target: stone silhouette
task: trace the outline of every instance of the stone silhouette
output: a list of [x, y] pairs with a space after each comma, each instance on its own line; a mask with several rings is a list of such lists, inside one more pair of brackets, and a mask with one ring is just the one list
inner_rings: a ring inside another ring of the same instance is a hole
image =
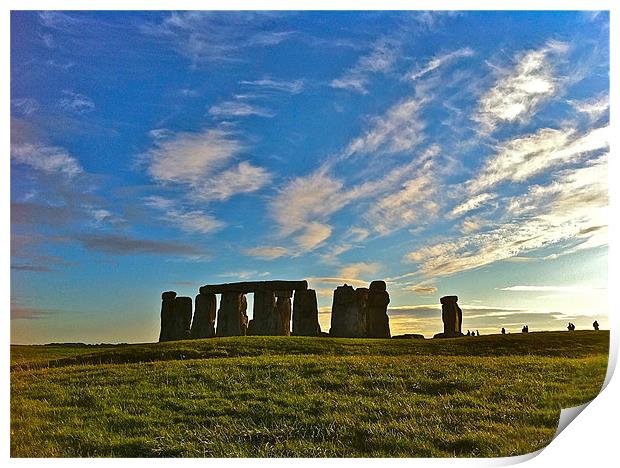
[[176, 297], [174, 301], [174, 324], [172, 340], [178, 340], [189, 339], [191, 335], [192, 307], [192, 299], [189, 297]]
[[294, 296], [292, 318], [293, 335], [298, 336], [319, 336], [321, 332], [318, 316], [318, 309], [316, 293], [314, 289], [308, 289], [304, 290], [296, 290]]
[[246, 312], [247, 306], [247, 302], [245, 294], [238, 292], [224, 292], [221, 297], [220, 308], [217, 315], [217, 323], [216, 336], [241, 336], [247, 334], [248, 318]]
[[401, 334], [403, 335], [398, 335], [392, 336], [392, 339], [425, 339], [424, 335], [418, 334]]
[[174, 304], [176, 296], [176, 292], [172, 291], [169, 291], [162, 293], [161, 320], [161, 327], [160, 331], [159, 342], [168, 341], [173, 340], [175, 321], [175, 315]]
[[366, 308], [367, 306], [367, 332], [366, 336], [372, 338], [391, 338], [389, 323], [389, 319], [387, 313], [387, 308], [390, 301], [389, 295], [386, 289], [386, 283], [383, 281], [372, 281], [369, 286]]
[[594, 330], [598, 331], [599, 329], [599, 325], [598, 321], [595, 320], [592, 325], [593, 325]]
[[211, 293], [197, 295], [195, 299], [195, 309], [191, 329], [191, 337], [194, 339], [207, 338], [215, 336], [215, 329], [217, 302], [215, 294]]
[[367, 303], [369, 290], [366, 288], [360, 288], [356, 289], [346, 284], [335, 288], [333, 297], [331, 321], [330, 336], [337, 337], [365, 337], [367, 333]]
[[457, 303], [458, 299], [458, 296], [445, 296], [439, 299], [442, 306], [442, 319], [444, 328], [443, 332], [435, 335], [434, 338], [445, 338], [463, 336], [461, 331], [462, 319], [462, 311]]
[[277, 320], [277, 324], [276, 335], [281, 336], [290, 336], [292, 309], [291, 299], [293, 295], [293, 290], [288, 290], [286, 291], [275, 291], [276, 301], [275, 313]]

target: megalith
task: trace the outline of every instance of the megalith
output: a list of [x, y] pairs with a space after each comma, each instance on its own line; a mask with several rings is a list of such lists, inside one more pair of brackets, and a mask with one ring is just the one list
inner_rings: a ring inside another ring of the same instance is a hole
[[248, 318], [246, 313], [247, 305], [247, 300], [245, 294], [237, 292], [226, 292], [221, 295], [220, 308], [217, 317], [217, 323], [216, 336], [240, 336], [246, 334], [248, 322]]
[[173, 339], [175, 323], [175, 309], [174, 305], [176, 296], [176, 292], [172, 291], [162, 292], [161, 320], [161, 324], [159, 342], [168, 341]]
[[212, 293], [202, 294], [203, 293], [196, 295], [194, 307], [195, 309], [191, 329], [191, 337], [195, 339], [214, 337], [215, 333], [216, 309], [216, 295]]
[[172, 340], [178, 340], [189, 339], [191, 334], [192, 306], [192, 299], [189, 297], [176, 297], [174, 301], [174, 318], [175, 325]]
[[367, 332], [367, 302], [369, 290], [366, 288], [360, 288], [356, 289], [346, 284], [338, 287], [334, 291], [332, 309], [330, 335], [336, 337], [365, 337]]
[[434, 337], [437, 338], [453, 337], [464, 336], [461, 331], [462, 321], [462, 311], [457, 303], [459, 297], [455, 296], [445, 296], [439, 299], [442, 306], [442, 319], [444, 328], [443, 332], [435, 335]]
[[277, 327], [275, 335], [280, 336], [290, 336], [291, 330], [291, 317], [292, 313], [291, 300], [293, 293], [292, 289], [285, 291], [275, 291], [276, 301], [276, 305], [275, 310], [277, 321], [276, 323]]
[[292, 326], [293, 328], [292, 333], [296, 336], [319, 336], [321, 332], [318, 316], [318, 309], [316, 291], [311, 288], [306, 290], [296, 290], [294, 295], [292, 317], [293, 322]]
[[278, 331], [281, 327], [281, 321], [276, 310], [276, 300], [275, 291], [266, 289], [264, 290], [255, 291], [254, 295], [253, 316], [251, 331], [251, 335], [278, 335]]
[[374, 338], [391, 338], [389, 323], [389, 319], [387, 313], [387, 308], [390, 301], [389, 295], [387, 291], [385, 281], [372, 281], [368, 291], [367, 306], [367, 337]]

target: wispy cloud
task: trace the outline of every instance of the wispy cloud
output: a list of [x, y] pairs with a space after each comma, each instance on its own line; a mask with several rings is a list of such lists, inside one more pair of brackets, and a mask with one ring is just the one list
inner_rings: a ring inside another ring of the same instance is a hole
[[188, 58], [194, 65], [206, 62], [239, 60], [241, 52], [254, 48], [274, 46], [295, 36], [295, 31], [279, 29], [273, 24], [280, 14], [276, 12], [256, 12], [248, 11], [228, 12], [206, 11], [188, 11], [186, 12], [173, 12], [166, 16], [160, 21], [142, 25], [141, 29], [144, 34], [156, 38]]
[[[610, 136], [609, 126], [592, 129], [584, 134], [578, 136], [572, 128], [559, 130], [544, 128], [538, 130], [533, 134], [507, 141], [499, 145], [496, 154], [487, 160], [476, 178], [467, 183], [471, 193], [476, 193], [494, 186], [504, 181], [523, 182], [537, 174], [559, 165], [574, 162], [593, 152], [606, 149], [609, 145]], [[484, 193], [478, 197], [485, 198]]]
[[419, 114], [426, 100], [417, 98], [407, 98], [389, 108], [384, 115], [373, 119], [371, 127], [362, 135], [351, 141], [344, 152], [344, 156], [349, 156], [358, 153], [364, 154], [373, 153], [397, 153], [410, 150], [419, 144], [425, 139], [424, 130], [426, 126]]
[[79, 114], [84, 114], [95, 110], [95, 103], [88, 97], [82, 94], [76, 93], [68, 90], [64, 90], [62, 94], [65, 96], [58, 101], [60, 107], [64, 110]]
[[27, 165], [36, 170], [49, 174], [61, 174], [64, 176], [72, 178], [83, 173], [83, 170], [78, 160], [63, 148], [54, 146], [47, 146], [35, 143], [16, 143], [11, 146], [11, 157], [14, 163]]
[[498, 290], [505, 291], [528, 292], [547, 292], [570, 293], [584, 293], [591, 292], [594, 290], [602, 290], [606, 288], [596, 288], [585, 286], [571, 285], [573, 286], [563, 286], [541, 285], [517, 285], [501, 288]]
[[214, 105], [209, 108], [209, 114], [220, 118], [253, 116], [268, 117], [273, 117], [275, 114], [271, 111], [265, 108], [243, 102], [235, 101], [226, 101], [219, 104]]
[[288, 249], [278, 246], [264, 246], [262, 247], [258, 247], [247, 249], [244, 252], [246, 255], [270, 260], [270, 259], [274, 259], [289, 255]]
[[398, 43], [393, 40], [383, 38], [374, 43], [369, 53], [360, 57], [356, 63], [340, 77], [331, 81], [330, 86], [334, 88], [345, 89], [357, 92], [364, 94], [368, 93], [367, 86], [369, 82], [369, 76], [374, 73], [385, 73], [391, 70], [399, 56], [400, 47]]
[[220, 129], [208, 129], [201, 132], [181, 132], [166, 138], [155, 138], [154, 146], [147, 154], [148, 172], [156, 181], [187, 184], [191, 189], [191, 197], [205, 201], [216, 200], [225, 200], [236, 194], [253, 192], [263, 187], [270, 179], [269, 173], [264, 169], [253, 165], [246, 160], [231, 166], [231, 162], [245, 146], [230, 132]]
[[605, 113], [609, 108], [609, 96], [607, 95], [581, 101], [571, 100], [566, 101], [578, 112], [584, 114], [585, 114], [593, 121], [597, 119]]
[[15, 99], [11, 99], [11, 105], [14, 110], [20, 114], [28, 116], [34, 114], [40, 107], [39, 103], [36, 99], [32, 98], [17, 98]]
[[480, 193], [455, 207], [450, 214], [451, 217], [457, 217], [474, 210], [478, 209], [489, 201], [494, 199], [498, 196], [493, 193]]
[[545, 101], [557, 93], [559, 84], [554, 72], [554, 60], [565, 55], [569, 49], [567, 44], [555, 41], [549, 41], [544, 47], [519, 54], [515, 58], [514, 68], [495, 68], [499, 76], [494, 86], [480, 98], [478, 112], [474, 119], [480, 123], [483, 131], [488, 132], [492, 131], [500, 124], [504, 123], [525, 122], [537, 109]]
[[556, 245], [560, 242], [573, 242], [575, 250], [605, 245], [607, 241], [604, 230], [591, 228], [605, 225], [608, 199], [606, 183], [607, 173], [607, 153], [591, 161], [584, 167], [562, 170], [554, 176], [553, 181], [547, 185], [532, 185], [525, 194], [507, 198], [503, 203], [506, 207], [505, 218], [486, 231], [426, 246], [409, 253], [405, 259], [419, 264], [422, 272], [430, 276], [446, 275], [478, 267], [509, 258], [547, 246]]
[[342, 267], [339, 272], [339, 276], [343, 278], [355, 279], [359, 281], [363, 281], [369, 277], [379, 272], [381, 268], [380, 264], [376, 262], [357, 262]]
[[164, 220], [168, 225], [176, 227], [186, 232], [207, 234], [215, 232], [223, 228], [225, 224], [209, 214], [199, 210], [185, 210], [176, 208], [174, 201], [158, 196], [150, 196], [145, 201], [148, 206], [155, 208], [163, 213], [160, 219]]
[[469, 47], [465, 47], [452, 52], [436, 55], [427, 63], [423, 66], [419, 66], [408, 73], [407, 78], [414, 81], [423, 77], [444, 65], [454, 62], [460, 58], [469, 57], [474, 55], [474, 51]]
[[302, 92], [304, 88], [304, 81], [300, 79], [287, 81], [285, 80], [278, 80], [270, 78], [264, 78], [257, 80], [242, 80], [238, 83], [244, 86], [253, 88], [255, 91], [272, 93], [276, 92], [290, 94], [298, 94]]

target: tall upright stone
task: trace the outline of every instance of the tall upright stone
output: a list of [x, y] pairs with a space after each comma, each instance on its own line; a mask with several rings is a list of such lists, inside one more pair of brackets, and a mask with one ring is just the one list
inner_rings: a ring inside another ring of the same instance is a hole
[[174, 331], [172, 339], [177, 340], [189, 339], [191, 334], [192, 306], [192, 299], [189, 297], [176, 297], [174, 301]]
[[161, 320], [161, 324], [159, 342], [169, 341], [173, 339], [175, 324], [175, 309], [174, 305], [176, 296], [176, 292], [172, 291], [162, 292]]
[[281, 320], [276, 309], [276, 299], [275, 292], [271, 290], [263, 290], [254, 292], [253, 318], [250, 333], [254, 335], [268, 336], [269, 335], [277, 335], [278, 331], [281, 327]]
[[212, 293], [201, 294], [196, 295], [194, 307], [195, 309], [191, 329], [191, 337], [195, 339], [214, 337], [215, 333], [216, 309], [216, 295]]
[[387, 308], [390, 301], [389, 295], [387, 291], [385, 281], [373, 281], [370, 285], [367, 302], [367, 332], [366, 336], [372, 338], [391, 338], [389, 323], [389, 319], [387, 313]]
[[217, 317], [217, 325], [216, 336], [240, 336], [246, 334], [248, 319], [246, 312], [247, 306], [247, 302], [245, 294], [237, 292], [226, 292], [221, 295], [220, 308]]
[[277, 328], [275, 331], [275, 335], [280, 336], [290, 336], [291, 328], [291, 314], [292, 316], [291, 299], [293, 295], [293, 290], [288, 290], [284, 291], [275, 291], [276, 303], [275, 311], [277, 318]]
[[305, 290], [296, 290], [294, 295], [292, 316], [293, 324], [293, 335], [298, 336], [319, 336], [321, 332], [318, 316], [318, 309], [316, 293], [312, 288]]
[[455, 296], [445, 296], [439, 299], [442, 306], [442, 319], [444, 328], [443, 332], [435, 335], [434, 338], [442, 338], [464, 336], [461, 330], [462, 322], [462, 311], [457, 303], [459, 297]]
[[366, 288], [361, 288], [355, 289], [351, 286], [345, 285], [335, 288], [333, 298], [330, 335], [336, 337], [365, 337], [367, 332], [367, 303], [369, 290]]

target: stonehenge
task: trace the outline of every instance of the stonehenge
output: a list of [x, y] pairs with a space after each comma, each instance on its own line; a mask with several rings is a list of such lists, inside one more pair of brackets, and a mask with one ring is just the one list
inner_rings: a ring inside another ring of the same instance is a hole
[[463, 336], [461, 331], [462, 321], [462, 311], [457, 304], [458, 298], [457, 296], [445, 296], [439, 299], [442, 306], [442, 318], [444, 329], [444, 331], [435, 335], [434, 338], [445, 338]]
[[[321, 331], [316, 290], [308, 288], [307, 281], [256, 281], [209, 285], [201, 286], [194, 302], [194, 311], [192, 320], [192, 299], [188, 297], [178, 297], [175, 291], [167, 291], [162, 293], [160, 342], [176, 340], [248, 335], [269, 336], [324, 336], [350, 338], [378, 338], [423, 339], [423, 335], [408, 333], [392, 337], [388, 313], [390, 298], [385, 281], [377, 280], [371, 282], [368, 288], [364, 287], [355, 288], [346, 284], [337, 287], [333, 293], [330, 330], [328, 334]], [[458, 296], [445, 296], [440, 299], [442, 312], [443, 332], [436, 334], [435, 338], [461, 337], [462, 311], [457, 303]], [[248, 321], [247, 309], [248, 303], [246, 294], [253, 293], [253, 318]], [[217, 309], [217, 294], [221, 295]]]

